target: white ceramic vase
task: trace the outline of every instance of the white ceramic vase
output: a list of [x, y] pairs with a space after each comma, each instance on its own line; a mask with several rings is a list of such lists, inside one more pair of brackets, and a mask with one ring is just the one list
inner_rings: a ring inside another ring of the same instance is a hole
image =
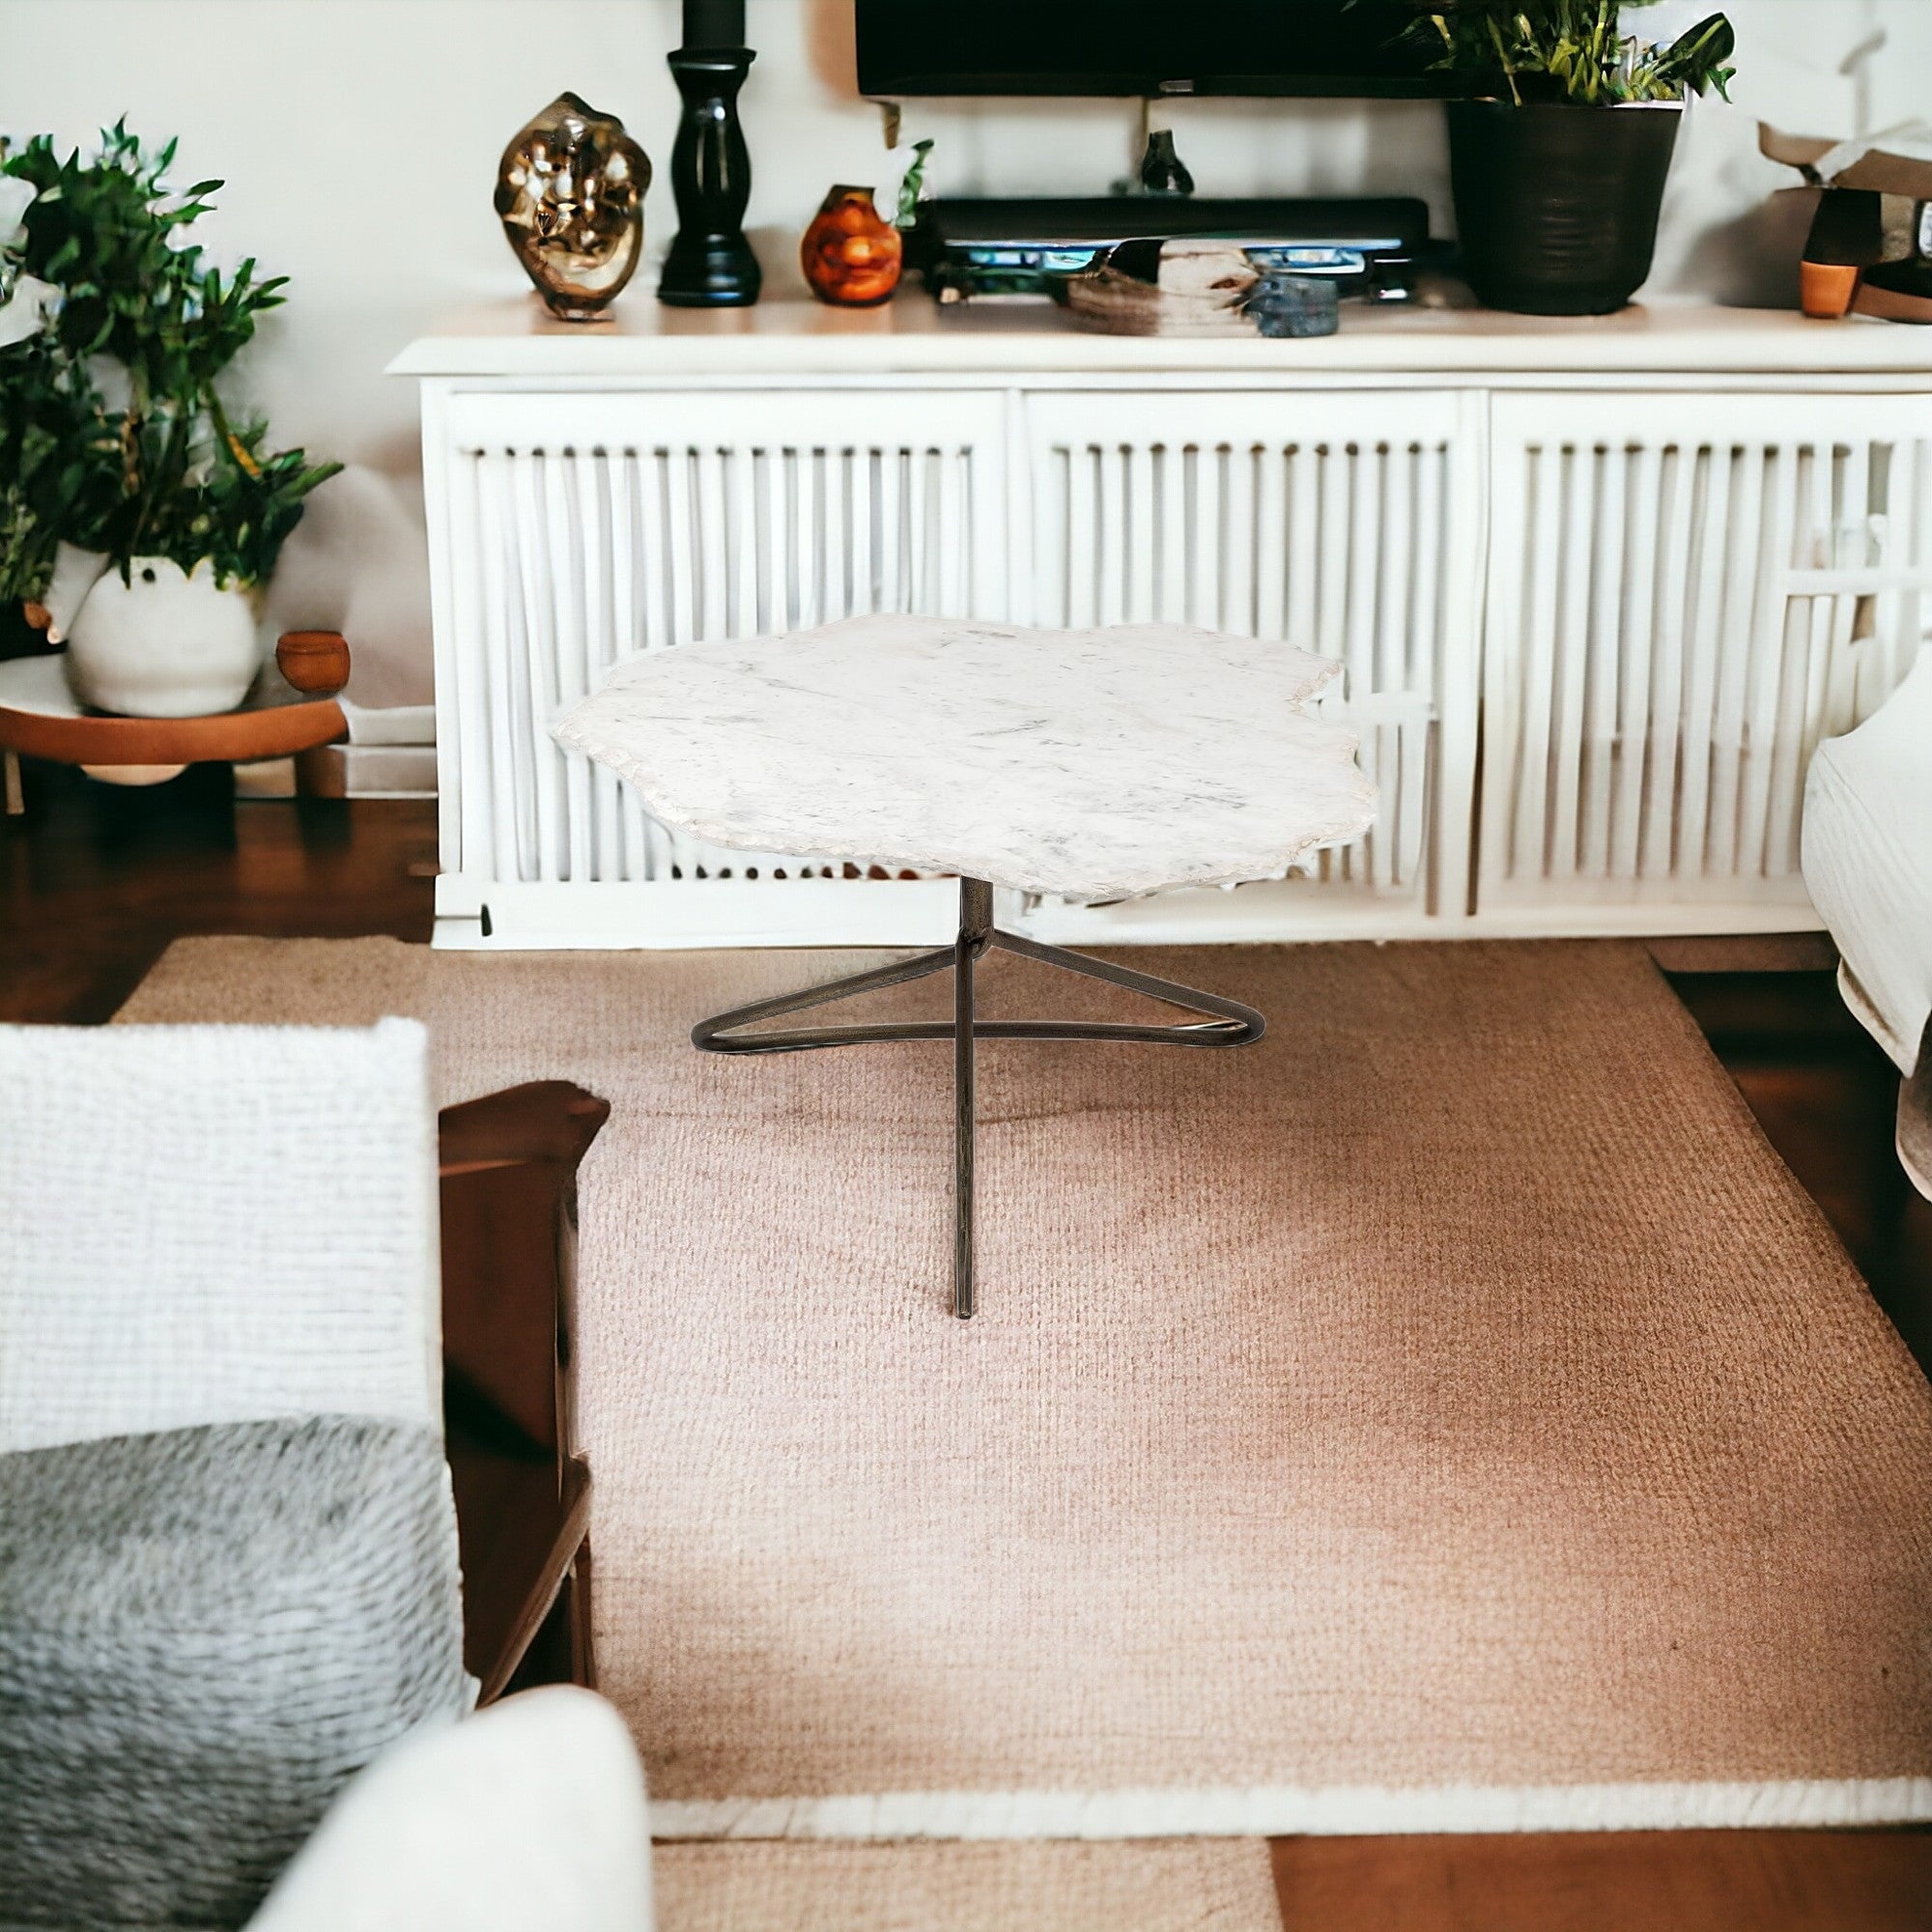
[[119, 569], [107, 569], [88, 590], [67, 633], [67, 676], [77, 699], [95, 709], [137, 717], [176, 718], [233, 711], [245, 696], [262, 665], [252, 595], [242, 584], [219, 585], [212, 563], [203, 559], [190, 574], [164, 558], [134, 558], [125, 582]]

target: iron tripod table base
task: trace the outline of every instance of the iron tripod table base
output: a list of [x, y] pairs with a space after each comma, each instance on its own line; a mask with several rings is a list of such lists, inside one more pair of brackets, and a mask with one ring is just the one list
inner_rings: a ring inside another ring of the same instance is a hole
[[[693, 1043], [702, 1051], [734, 1054], [795, 1052], [845, 1045], [950, 1038], [955, 1046], [955, 1123], [953, 1313], [963, 1320], [975, 1314], [974, 1248], [975, 1045], [979, 1038], [1077, 1039], [1215, 1047], [1246, 1045], [1262, 1038], [1265, 1024], [1262, 1013], [1238, 1002], [1000, 930], [993, 923], [993, 888], [984, 880], [960, 879], [960, 925], [955, 943], [877, 969], [737, 1009], [703, 1021], [693, 1029]], [[975, 970], [978, 959], [994, 948], [1134, 991], [1209, 1017], [1189, 1023], [1158, 1025], [1087, 1021], [979, 1020], [975, 1009]], [[954, 1019], [752, 1031], [757, 1024], [949, 970], [955, 972]]]

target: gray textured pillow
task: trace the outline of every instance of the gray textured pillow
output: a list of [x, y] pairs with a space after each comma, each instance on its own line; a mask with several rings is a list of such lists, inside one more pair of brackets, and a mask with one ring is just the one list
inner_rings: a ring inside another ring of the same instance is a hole
[[324, 1417], [116, 1437], [0, 1457], [0, 1927], [213, 1927], [242, 1925], [342, 1783], [384, 1746], [425, 1719], [458, 1715], [467, 1704], [454, 1519], [440, 1445], [427, 1430], [366, 1418]]

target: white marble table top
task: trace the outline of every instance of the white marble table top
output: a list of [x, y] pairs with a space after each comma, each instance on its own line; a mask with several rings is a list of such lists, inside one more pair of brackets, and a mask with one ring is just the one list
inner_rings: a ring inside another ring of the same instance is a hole
[[1006, 887], [1093, 903], [1168, 889], [1275, 877], [1313, 848], [1355, 838], [1375, 820], [1376, 789], [1355, 763], [1355, 735], [1300, 710], [1338, 667], [1287, 644], [1171, 624], [1078, 631], [886, 614], [858, 617], [789, 635], [688, 645], [629, 660], [554, 726], [557, 740], [620, 773], [661, 821], [722, 846], [977, 876]]

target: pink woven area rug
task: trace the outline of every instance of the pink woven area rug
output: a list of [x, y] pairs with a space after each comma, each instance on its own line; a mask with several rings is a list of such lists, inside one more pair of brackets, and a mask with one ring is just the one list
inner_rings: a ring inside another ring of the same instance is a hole
[[[542, 1076], [580, 1080], [615, 1108], [582, 1173], [580, 1411], [595, 1477], [596, 1622], [604, 1687], [635, 1723], [665, 1836], [1075, 1837], [1885, 1821], [1932, 1818], [1932, 1396], [1913, 1361], [1639, 948], [1572, 943], [1154, 950], [1137, 958], [1262, 1008], [1269, 1036], [1242, 1052], [996, 1041], [980, 1051], [981, 1310], [969, 1325], [948, 1315], [951, 1078], [947, 1049], [917, 1044], [733, 1062], [693, 1052], [687, 1031], [705, 1013], [855, 968], [851, 953], [442, 954], [395, 943], [203, 940], [175, 946], [123, 1017], [354, 1023], [399, 1011], [430, 1023], [446, 1100]], [[983, 974], [996, 1010], [1120, 1015], [1131, 998], [1002, 955]], [[946, 1013], [945, 980], [886, 995], [881, 1011]]]

